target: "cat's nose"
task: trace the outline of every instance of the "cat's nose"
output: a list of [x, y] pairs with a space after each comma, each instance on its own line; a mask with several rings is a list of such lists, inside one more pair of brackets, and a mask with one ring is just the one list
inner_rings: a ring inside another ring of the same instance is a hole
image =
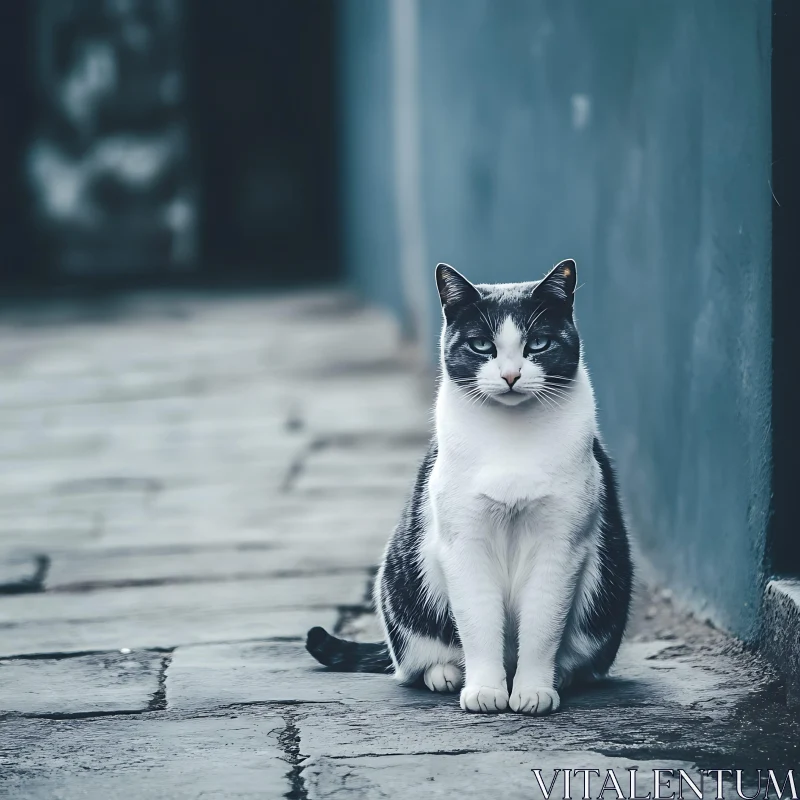
[[511, 389], [518, 380], [519, 380], [520, 376], [520, 370], [510, 370], [505, 372], [501, 376], [506, 382]]

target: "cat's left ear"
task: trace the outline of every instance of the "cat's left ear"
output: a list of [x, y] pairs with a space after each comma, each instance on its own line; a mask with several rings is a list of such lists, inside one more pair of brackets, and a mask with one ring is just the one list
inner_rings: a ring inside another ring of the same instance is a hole
[[572, 259], [567, 259], [556, 264], [546, 276], [538, 283], [533, 292], [538, 297], [545, 297], [567, 305], [571, 309], [573, 305], [576, 285], [576, 262]]

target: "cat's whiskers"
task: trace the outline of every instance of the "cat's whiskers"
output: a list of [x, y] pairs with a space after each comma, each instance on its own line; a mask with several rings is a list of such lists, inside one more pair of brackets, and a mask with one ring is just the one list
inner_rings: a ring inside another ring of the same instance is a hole
[[576, 378], [570, 378], [562, 376], [554, 375], [550, 375], [545, 379], [548, 381], [560, 381], [566, 383], [576, 383], [578, 382]]
[[575, 389], [575, 385], [571, 384], [552, 384], [549, 380], [545, 380], [544, 386], [550, 391], [559, 394], [566, 399], [571, 397], [571, 392]]
[[477, 385], [474, 378], [451, 378], [450, 380], [460, 388], [463, 397], [468, 401], [470, 405], [482, 405], [488, 397], [484, 391]]
[[556, 410], [556, 409], [552, 401], [544, 394], [539, 391], [533, 393], [535, 398], [545, 405], [548, 409], [552, 411]]
[[556, 386], [551, 386], [544, 382], [542, 389], [547, 392], [553, 395], [558, 396], [566, 400], [571, 398], [570, 393], [566, 390]]
[[546, 395], [542, 394], [538, 397], [549, 405], [551, 411], [558, 411], [562, 409], [562, 405], [557, 401]]
[[530, 324], [526, 328], [526, 336], [528, 335], [540, 317], [544, 314], [547, 309], [543, 308], [536, 316]]
[[542, 304], [539, 304], [531, 313], [526, 321], [525, 325], [526, 333], [528, 333], [535, 321], [533, 318], [542, 307]]
[[476, 306], [477, 311], [486, 324], [492, 338], [496, 335], [497, 331], [496, 327], [492, 325], [492, 324], [487, 316], [481, 309]]
[[557, 392], [551, 387], [544, 385], [532, 391], [534, 396], [546, 403], [553, 410], [561, 409], [564, 407], [563, 403], [569, 399], [568, 395], [561, 394]]
[[570, 393], [566, 390], [558, 387], [550, 386], [545, 383], [543, 388], [547, 391], [554, 395], [558, 396], [566, 400], [570, 398]]

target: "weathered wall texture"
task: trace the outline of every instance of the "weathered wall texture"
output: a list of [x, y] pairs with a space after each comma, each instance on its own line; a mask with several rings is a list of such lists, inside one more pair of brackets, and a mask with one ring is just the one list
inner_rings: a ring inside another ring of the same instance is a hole
[[[578, 314], [606, 438], [617, 463], [631, 522], [650, 561], [670, 586], [714, 621], [748, 638], [753, 636], [763, 584], [763, 543], [769, 508], [770, 336], [770, 4], [752, 1], [643, 3], [619, 0], [605, 3], [466, 0], [419, 2], [419, 94], [421, 129], [422, 193], [428, 270], [443, 259], [477, 280], [535, 279], [559, 258], [576, 257], [579, 270]], [[401, 308], [392, 271], [396, 231], [391, 219], [391, 173], [381, 158], [389, 153], [390, 56], [375, 56], [387, 44], [386, 14], [371, 31], [360, 16], [362, 41], [345, 52], [350, 153], [346, 176], [352, 275], [370, 296]], [[381, 5], [348, 1], [376, 21]], [[428, 314], [434, 323], [438, 314], [431, 279]], [[356, 20], [344, 26], [355, 37]]]

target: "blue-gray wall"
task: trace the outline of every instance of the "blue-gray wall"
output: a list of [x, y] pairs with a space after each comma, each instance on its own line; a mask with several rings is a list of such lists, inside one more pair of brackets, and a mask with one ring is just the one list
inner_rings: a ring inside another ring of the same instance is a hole
[[340, 0], [339, 39], [340, 53], [341, 178], [345, 188], [340, 215], [343, 223], [343, 256], [346, 269], [351, 279], [367, 297], [378, 303], [392, 307], [401, 315], [406, 314], [402, 304], [396, 203], [395, 199], [392, 128], [392, 95], [391, 21], [388, 4], [385, 0]]
[[[749, 639], [754, 635], [763, 580], [764, 544], [770, 497], [770, 3], [754, 0], [646, 2], [630, 1], [418, 0], [418, 93], [421, 134], [421, 197], [429, 272], [441, 259], [479, 281], [536, 279], [561, 257], [576, 257], [579, 275], [578, 313], [607, 443], [616, 461], [632, 525], [649, 560], [670, 587], [718, 623]], [[390, 17], [383, 1], [347, 0], [343, 27], [347, 146], [346, 191], [348, 262], [354, 282], [370, 297], [404, 311], [397, 287], [397, 230], [392, 178]], [[432, 278], [427, 309], [432, 325], [439, 325]]]

